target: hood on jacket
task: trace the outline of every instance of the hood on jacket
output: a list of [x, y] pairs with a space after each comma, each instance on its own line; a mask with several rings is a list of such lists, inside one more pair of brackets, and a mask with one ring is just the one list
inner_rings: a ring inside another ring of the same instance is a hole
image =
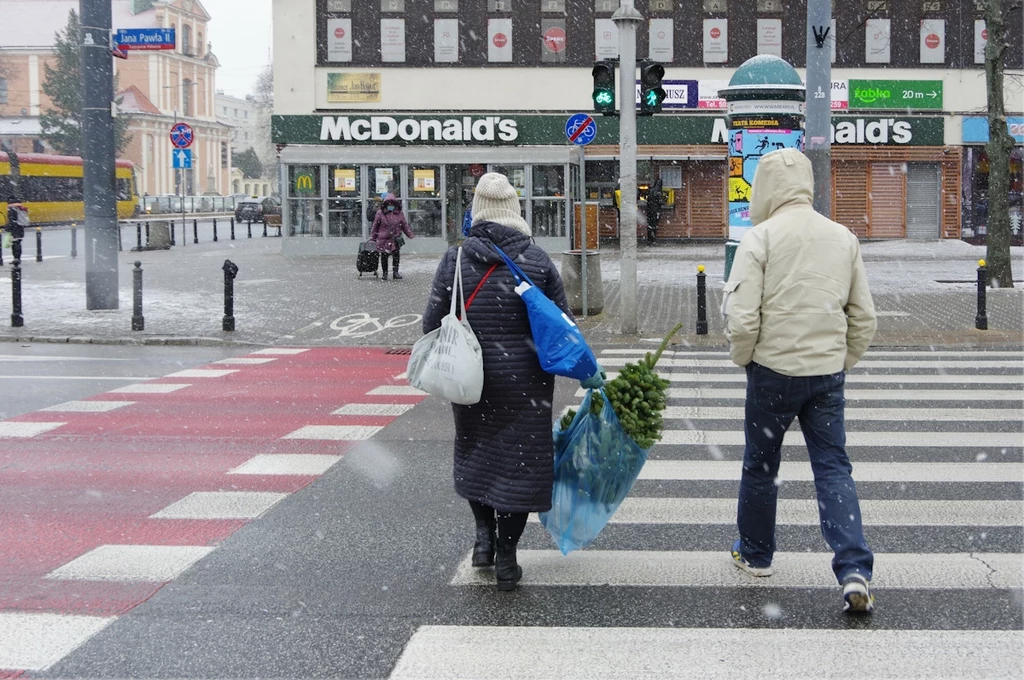
[[773, 216], [779, 209], [800, 205], [813, 206], [813, 191], [814, 185], [811, 161], [797, 149], [786, 148], [768, 153], [760, 159], [755, 175], [751, 191], [750, 206], [750, 216], [752, 224], [757, 225]]
[[495, 244], [513, 260], [519, 257], [531, 243], [531, 238], [518, 229], [494, 222], [484, 221], [474, 223], [470, 230], [470, 237], [463, 242], [463, 248], [474, 261], [491, 264], [504, 262], [491, 244]]
[[401, 201], [393, 194], [388, 193], [381, 203], [381, 209], [387, 212], [388, 205], [395, 206], [395, 212], [400, 212], [402, 208]]

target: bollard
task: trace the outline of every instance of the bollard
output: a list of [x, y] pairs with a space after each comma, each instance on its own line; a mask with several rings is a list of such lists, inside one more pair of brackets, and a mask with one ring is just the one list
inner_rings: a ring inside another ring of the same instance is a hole
[[136, 225], [137, 229], [136, 228], [137, 234], [137, 243], [136, 250], [141, 252], [142, 248], [142, 223], [139, 221]]
[[247, 237], [251, 239], [252, 237], [251, 220], [247, 222]]
[[267, 233], [267, 225], [265, 219], [263, 222], [263, 230], [262, 237], [266, 238], [268, 234]]
[[218, 240], [217, 226], [217, 222], [216, 218], [213, 218], [213, 242], [217, 242]]
[[42, 235], [40, 227], [36, 227], [36, 246], [37, 250], [36, 255], [36, 262], [43, 262], [42, 247]]
[[[4, 266], [3, 255], [3, 247], [4, 246], [0, 245], [0, 266]], [[0, 230], [0, 240], [2, 240], [3, 235], [3, 231], [1, 228]]]
[[11, 323], [12, 327], [22, 327], [24, 324], [22, 313], [21, 278], [20, 260], [16, 259], [12, 263], [11, 275], [12, 287], [12, 308]]
[[978, 261], [977, 280], [977, 304], [976, 329], [981, 330], [988, 330], [988, 325], [987, 318], [986, 289], [988, 281], [986, 263], [983, 259]]
[[171, 246], [176, 246], [175, 225], [174, 220], [170, 220], [169, 224], [170, 230], [170, 242]]
[[150, 242], [150, 224], [148, 220], [145, 224], [146, 244], [148, 248], [148, 246]]
[[233, 282], [238, 270], [238, 266], [229, 260], [225, 260], [222, 268], [224, 272], [224, 309], [225, 309], [222, 326], [223, 331], [235, 331], [235, 321], [233, 313], [233, 304], [234, 300], [233, 289]]
[[73, 259], [77, 257], [77, 227], [75, 223], [72, 223], [71, 228], [71, 256]]
[[140, 331], [144, 330], [143, 304], [143, 273], [141, 269], [141, 261], [134, 261], [135, 268], [133, 271], [133, 314], [131, 322], [132, 331]]
[[198, 224], [196, 218], [193, 221], [193, 240], [194, 244], [199, 244], [198, 231]]
[[230, 219], [230, 238], [232, 241], [235, 240], [235, 222], [233, 217], [231, 218]]
[[708, 325], [706, 311], [706, 279], [705, 268], [702, 264], [698, 265], [697, 284], [697, 312], [696, 335], [708, 335]]
[[122, 226], [120, 222], [118, 222], [117, 230], [118, 242], [118, 252], [123, 252], [122, 233]]

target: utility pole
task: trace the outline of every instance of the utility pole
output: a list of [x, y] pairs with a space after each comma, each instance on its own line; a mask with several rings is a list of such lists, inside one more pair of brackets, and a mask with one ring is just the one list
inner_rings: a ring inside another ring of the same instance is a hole
[[118, 228], [115, 195], [115, 157], [113, 116], [113, 68], [110, 42], [112, 19], [112, 8], [110, 0], [80, 0], [81, 29], [83, 42], [81, 60], [83, 98], [82, 143], [85, 215], [86, 303], [89, 310], [118, 310], [118, 257], [117, 246]]
[[625, 335], [635, 335], [637, 331], [637, 246], [636, 238], [637, 220], [637, 155], [636, 94], [636, 28], [643, 18], [634, 6], [634, 0], [620, 0], [620, 7], [612, 16], [619, 33], [620, 95], [620, 167], [619, 171], [620, 193], [620, 220], [619, 231], [620, 253], [620, 332]]
[[813, 204], [815, 211], [831, 219], [831, 47], [836, 38], [831, 33], [831, 0], [808, 0], [807, 13], [806, 70], [806, 107], [805, 130], [806, 155], [811, 160], [814, 180], [814, 193]]

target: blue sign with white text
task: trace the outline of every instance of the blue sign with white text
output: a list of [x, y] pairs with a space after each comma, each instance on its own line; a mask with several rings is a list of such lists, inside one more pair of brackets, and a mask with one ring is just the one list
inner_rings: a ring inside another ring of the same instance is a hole
[[186, 149], [176, 149], [172, 154], [172, 167], [175, 169], [192, 169], [192, 154], [190, 150]]
[[[962, 143], [967, 144], [987, 143], [989, 139], [989, 125], [987, 117], [970, 117], [964, 116], [962, 123]], [[1018, 145], [1024, 144], [1024, 117], [1007, 117], [1007, 124], [1010, 135]]]
[[142, 28], [138, 29], [118, 29], [115, 35], [114, 42], [121, 50], [173, 50], [176, 45], [174, 28]]

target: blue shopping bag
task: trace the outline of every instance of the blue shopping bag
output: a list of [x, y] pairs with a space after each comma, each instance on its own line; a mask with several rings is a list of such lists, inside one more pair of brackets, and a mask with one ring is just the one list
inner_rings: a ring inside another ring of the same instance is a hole
[[588, 546], [593, 542], [627, 496], [647, 459], [648, 451], [639, 447], [624, 431], [606, 397], [598, 416], [590, 413], [594, 390], [589, 390], [571, 424], [564, 431], [555, 426], [555, 469], [551, 511], [540, 513], [540, 520], [563, 554]]
[[532, 283], [530, 279], [499, 247], [495, 245], [517, 282], [515, 290], [526, 304], [535, 348], [543, 370], [549, 373], [585, 381], [599, 371], [596, 357], [573, 320]]

